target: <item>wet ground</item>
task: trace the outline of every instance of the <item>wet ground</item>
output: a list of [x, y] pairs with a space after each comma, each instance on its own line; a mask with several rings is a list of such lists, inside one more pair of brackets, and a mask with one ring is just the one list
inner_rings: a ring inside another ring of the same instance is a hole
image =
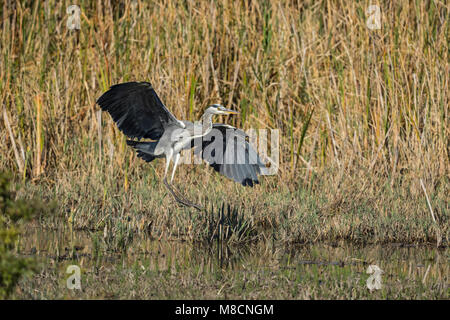
[[[445, 299], [449, 298], [450, 253], [448, 248], [436, 248], [432, 246], [418, 246], [403, 244], [392, 244], [372, 246], [358, 246], [344, 243], [285, 246], [272, 242], [235, 246], [230, 246], [216, 241], [206, 244], [152, 239], [144, 236], [126, 240], [112, 240], [99, 232], [61, 230], [53, 231], [30, 228], [20, 245], [22, 255], [36, 257], [40, 263], [40, 273], [21, 282], [18, 296], [25, 298], [187, 298], [227, 298], [322, 299], [386, 299]], [[66, 273], [69, 265], [80, 266], [80, 279], [82, 290], [71, 290], [67, 288], [67, 279], [73, 273]]]

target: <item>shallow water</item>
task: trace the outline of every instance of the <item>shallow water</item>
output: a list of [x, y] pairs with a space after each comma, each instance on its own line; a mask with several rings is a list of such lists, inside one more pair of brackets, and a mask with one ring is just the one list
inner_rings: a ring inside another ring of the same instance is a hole
[[[427, 298], [449, 299], [449, 250], [445, 248], [437, 249], [431, 246], [413, 246], [398, 244], [394, 245], [358, 246], [346, 243], [287, 246], [271, 242], [231, 247], [216, 241], [209, 244], [199, 244], [175, 241], [160, 241], [143, 236], [137, 237], [117, 251], [117, 241], [109, 239], [100, 233], [64, 230], [51, 231], [31, 227], [19, 245], [21, 254], [39, 258], [42, 270], [41, 275], [23, 281], [21, 291], [26, 297], [39, 298], [63, 297], [74, 298], [80, 297], [123, 298], [234, 298], [238, 297], [255, 298]], [[68, 265], [80, 266], [87, 283], [83, 295], [75, 295], [63, 286], [68, 275], [65, 271]], [[154, 288], [150, 290], [143, 285], [135, 284], [130, 288], [123, 275], [133, 271], [138, 276], [147, 280], [150, 287], [153, 279], [164, 277], [168, 287], [163, 291]], [[121, 282], [121, 287], [98, 288], [103, 276]], [[44, 276], [54, 282], [37, 296], [30, 292], [46, 286]], [[175, 279], [186, 279], [186, 283], [180, 287], [174, 284]], [[382, 272], [369, 273], [369, 266], [377, 266]], [[200, 284], [208, 283], [208, 288], [195, 288]], [[104, 292], [109, 290], [114, 292], [111, 296]]]

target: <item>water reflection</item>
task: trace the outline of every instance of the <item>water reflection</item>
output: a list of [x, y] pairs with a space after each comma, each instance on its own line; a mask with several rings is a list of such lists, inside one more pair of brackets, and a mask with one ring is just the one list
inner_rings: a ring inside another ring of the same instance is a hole
[[75, 263], [84, 268], [96, 270], [120, 265], [124, 268], [139, 268], [153, 272], [185, 273], [202, 275], [206, 274], [213, 275], [219, 280], [224, 274], [250, 274], [264, 277], [276, 274], [284, 275], [288, 278], [302, 277], [309, 281], [316, 281], [319, 285], [329, 278], [355, 277], [363, 282], [368, 276], [366, 271], [369, 265], [376, 265], [384, 271], [383, 283], [392, 286], [402, 283], [415, 286], [432, 280], [448, 292], [449, 274], [449, 250], [425, 246], [386, 245], [368, 246], [358, 246], [345, 243], [287, 246], [271, 242], [228, 247], [225, 243], [215, 241], [209, 244], [181, 242], [177, 241], [159, 241], [145, 236], [137, 237], [123, 250], [119, 250], [106, 244], [100, 233], [64, 230], [64, 229], [52, 231], [35, 228], [29, 229], [19, 245], [21, 254], [36, 256], [45, 264], [54, 265], [66, 265]]

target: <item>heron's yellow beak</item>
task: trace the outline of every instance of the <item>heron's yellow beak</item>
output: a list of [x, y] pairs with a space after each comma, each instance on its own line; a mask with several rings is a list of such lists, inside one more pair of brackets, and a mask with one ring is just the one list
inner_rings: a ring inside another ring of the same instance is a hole
[[240, 113], [234, 110], [229, 109], [225, 109], [227, 110], [223, 110], [228, 114], [238, 114]]

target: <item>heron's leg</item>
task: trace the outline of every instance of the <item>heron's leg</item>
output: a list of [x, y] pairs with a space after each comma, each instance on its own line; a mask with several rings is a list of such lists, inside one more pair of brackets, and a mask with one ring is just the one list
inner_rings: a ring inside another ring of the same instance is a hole
[[[173, 188], [167, 181], [167, 175], [170, 162], [173, 156], [173, 149], [171, 149], [167, 152], [166, 157], [166, 165], [164, 178], [163, 180], [165, 185], [170, 192], [172, 194], [176, 201], [186, 206], [193, 207], [199, 210], [202, 210], [202, 207], [191, 202], [187, 200], [183, 197], [175, 192]], [[178, 163], [180, 155], [180, 153], [175, 154], [175, 158], [171, 181], [172, 181], [176, 167]]]
[[176, 153], [178, 154], [175, 154], [174, 158], [174, 162], [171, 178], [170, 183], [172, 183], [176, 169], [180, 158], [180, 153]]
[[201, 211], [203, 208], [200, 206], [189, 201], [183, 197], [177, 194], [174, 190], [172, 186], [167, 182], [167, 178], [165, 176], [164, 180], [163, 180], [165, 185], [170, 192], [172, 194], [176, 201], [184, 205], [189, 207], [193, 207]]
[[173, 153], [173, 149], [170, 149], [168, 153], [166, 153], [166, 162], [164, 178], [166, 178], [170, 164], [171, 158], [172, 160]]

